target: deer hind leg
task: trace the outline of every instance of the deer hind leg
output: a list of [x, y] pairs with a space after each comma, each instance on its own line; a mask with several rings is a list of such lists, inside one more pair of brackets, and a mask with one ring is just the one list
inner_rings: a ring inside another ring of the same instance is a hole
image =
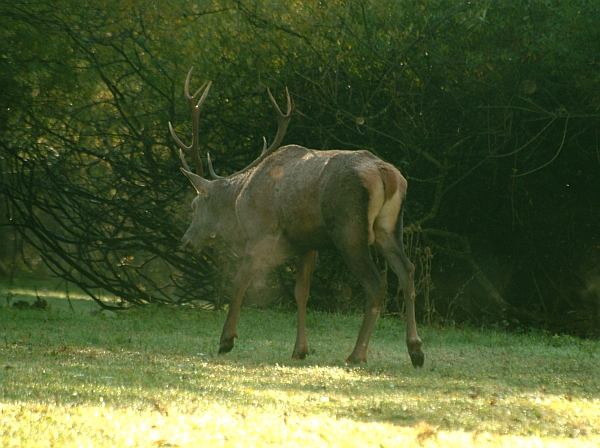
[[374, 326], [380, 314], [383, 298], [387, 288], [387, 284], [379, 272], [372, 260], [368, 251], [365, 251], [359, 256], [351, 257], [345, 257], [350, 268], [360, 281], [365, 293], [367, 299], [363, 321], [356, 344], [353, 351], [346, 361], [347, 364], [366, 363], [367, 359], [367, 349]]
[[368, 236], [362, 227], [357, 224], [345, 227], [345, 235], [334, 236], [334, 241], [350, 270], [360, 282], [365, 292], [367, 300], [363, 322], [353, 351], [346, 361], [347, 364], [366, 363], [367, 359], [367, 349], [374, 326], [380, 313], [383, 297], [387, 288], [387, 285], [370, 256], [368, 244]]
[[317, 256], [317, 251], [308, 251], [298, 256], [297, 269], [297, 276], [295, 290], [295, 295], [298, 311], [298, 324], [296, 341], [292, 356], [293, 359], [304, 359], [308, 353], [308, 347], [306, 335], [306, 309], [310, 286], [310, 282]]
[[422, 343], [417, 333], [414, 303], [415, 299], [414, 284], [414, 274], [415, 268], [412, 262], [408, 258], [403, 248], [398, 244], [390, 233], [382, 229], [376, 230], [376, 246], [396, 275], [403, 290], [405, 305], [407, 324], [407, 336], [406, 341], [411, 361], [414, 367], [422, 367], [424, 363], [424, 354], [422, 350]]

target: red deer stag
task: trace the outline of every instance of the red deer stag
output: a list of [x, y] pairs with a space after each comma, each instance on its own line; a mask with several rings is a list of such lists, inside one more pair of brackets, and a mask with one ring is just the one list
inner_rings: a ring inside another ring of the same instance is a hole
[[[199, 195], [192, 201], [193, 220], [182, 241], [183, 247], [196, 251], [220, 238], [224, 239], [243, 260], [234, 281], [233, 294], [220, 340], [219, 354], [232, 350], [237, 333], [237, 323], [245, 290], [254, 276], [265, 265], [275, 265], [292, 256], [297, 257], [297, 277], [295, 290], [298, 312], [297, 338], [291, 358], [303, 360], [308, 353], [305, 324], [310, 282], [318, 250], [333, 246], [339, 250], [352, 273], [359, 279], [367, 299], [366, 312], [354, 349], [346, 363], [365, 363], [367, 358], [367, 348], [374, 325], [379, 315], [387, 285], [370, 256], [369, 245], [375, 245], [397, 276], [404, 292], [407, 320], [407, 344], [412, 363], [415, 367], [423, 367], [424, 355], [417, 332], [414, 313], [414, 266], [406, 256], [403, 245], [402, 205], [408, 183], [396, 168], [366, 151], [329, 150], [319, 151], [293, 145], [279, 147], [293, 111], [293, 104], [287, 91], [287, 111], [284, 115], [269, 91], [269, 96], [278, 117], [278, 129], [274, 142], [267, 148], [266, 141], [261, 155], [244, 169], [227, 177], [215, 175], [209, 155], [207, 161], [212, 180], [204, 179], [199, 152], [199, 114], [211, 86], [205, 83], [193, 96], [189, 91], [192, 68], [185, 82], [185, 95], [191, 112], [193, 140], [190, 146], [183, 144], [169, 123], [171, 134], [179, 147], [183, 173], [188, 177]], [[185, 160], [184, 152], [194, 160], [196, 174], [192, 173]]]

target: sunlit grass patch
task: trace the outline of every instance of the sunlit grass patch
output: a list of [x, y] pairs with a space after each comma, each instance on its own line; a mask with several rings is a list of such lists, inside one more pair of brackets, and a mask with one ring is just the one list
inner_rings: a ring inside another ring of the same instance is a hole
[[542, 334], [518, 336], [490, 331], [421, 328], [427, 355], [425, 369], [413, 369], [405, 349], [403, 325], [392, 319], [380, 319], [373, 336], [367, 366], [348, 369], [343, 361], [353, 347], [361, 317], [311, 313], [308, 321], [309, 341], [312, 352], [306, 361], [290, 360], [295, 336], [295, 316], [287, 312], [243, 310], [235, 350], [224, 356], [215, 355], [225, 313], [150, 307], [111, 314], [97, 313], [92, 302], [75, 302], [75, 311], [49, 300], [52, 306], [47, 311], [0, 308], [0, 446], [358, 446], [597, 446], [600, 442], [600, 343]]

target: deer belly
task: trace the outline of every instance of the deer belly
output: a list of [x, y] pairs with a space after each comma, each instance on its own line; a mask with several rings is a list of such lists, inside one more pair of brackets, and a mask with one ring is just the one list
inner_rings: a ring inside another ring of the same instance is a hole
[[318, 250], [328, 248], [332, 246], [332, 242], [327, 229], [323, 226], [314, 226], [302, 225], [304, 226], [288, 227], [286, 228], [283, 233], [287, 240], [294, 248], [301, 249], [311, 249]]

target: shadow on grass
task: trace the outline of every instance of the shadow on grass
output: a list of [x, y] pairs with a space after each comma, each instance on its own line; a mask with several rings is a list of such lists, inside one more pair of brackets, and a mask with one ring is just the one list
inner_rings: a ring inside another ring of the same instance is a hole
[[76, 302], [75, 313], [51, 299], [51, 311], [0, 309], [3, 401], [17, 403], [51, 403], [62, 407], [102, 405], [130, 409], [143, 409], [165, 413], [175, 405], [183, 413], [201, 412], [209, 403], [220, 403], [232, 409], [257, 409], [272, 413], [324, 414], [334, 418], [412, 426], [423, 420], [447, 430], [485, 431], [526, 435], [535, 430], [551, 436], [570, 436], [597, 431], [597, 420], [568, 414], [590, 402], [597, 413], [600, 384], [597, 373], [599, 357], [598, 342], [552, 339], [470, 331], [423, 329], [427, 352], [426, 368], [415, 370], [410, 363], [404, 344], [404, 329], [399, 323], [382, 321], [372, 337], [369, 365], [348, 369], [342, 361], [352, 348], [362, 317], [311, 313], [309, 320], [309, 339], [315, 352], [305, 361], [290, 361], [295, 335], [295, 314], [245, 309], [239, 325], [240, 338], [233, 352], [217, 357], [216, 348], [225, 313], [148, 307], [123, 313], [93, 314], [86, 301]]

